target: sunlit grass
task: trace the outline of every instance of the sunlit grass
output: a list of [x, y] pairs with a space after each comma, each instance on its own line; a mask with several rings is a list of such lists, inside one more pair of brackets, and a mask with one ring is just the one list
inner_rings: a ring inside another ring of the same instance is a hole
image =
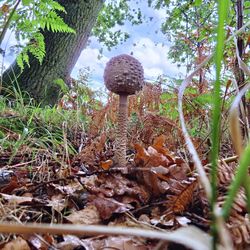
[[[0, 128], [1, 126], [0, 141], [1, 149], [4, 150], [11, 151], [9, 165], [13, 159], [23, 145], [31, 148], [35, 152], [41, 149], [49, 149], [52, 151], [63, 153], [65, 151], [64, 144], [65, 144], [64, 133], [70, 132], [78, 126], [81, 127], [88, 123], [83, 114], [76, 114], [79, 110], [65, 110], [47, 106], [42, 108], [33, 104], [31, 100], [27, 102], [27, 100], [24, 101], [21, 95], [16, 92], [17, 100], [9, 99], [5, 97], [0, 97]], [[75, 154], [76, 150], [71, 143], [70, 140], [67, 140], [67, 149], [70, 154]], [[66, 124], [66, 128], [63, 129], [63, 124]]]

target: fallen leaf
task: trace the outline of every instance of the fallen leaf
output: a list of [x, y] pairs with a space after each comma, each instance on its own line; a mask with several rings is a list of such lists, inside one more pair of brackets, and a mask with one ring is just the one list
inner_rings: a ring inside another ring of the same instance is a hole
[[22, 186], [22, 184], [18, 182], [18, 180], [16, 176], [12, 176], [10, 182], [5, 186], [1, 189], [2, 194], [3, 193], [7, 193], [10, 194], [13, 190]]
[[152, 147], [156, 149], [158, 152], [159, 153], [163, 154], [169, 161], [174, 162], [174, 157], [170, 151], [165, 147], [164, 146], [165, 142], [167, 139], [168, 138], [164, 135], [161, 135], [157, 137], [154, 140], [153, 145]]
[[43, 236], [38, 235], [34, 235], [30, 236], [27, 240], [30, 244], [31, 245], [36, 249], [39, 250], [46, 250], [50, 249], [50, 247], [53, 243], [53, 237], [47, 234]]
[[73, 224], [83, 224], [92, 225], [97, 224], [101, 222], [99, 213], [97, 208], [93, 205], [90, 205], [88, 206], [82, 210], [76, 211], [65, 217], [65, 218]]
[[[63, 237], [64, 241], [60, 242], [61, 243], [56, 244], [56, 249], [69, 250], [73, 250], [80, 246], [84, 247], [84, 245], [80, 239], [76, 236], [72, 235], [66, 235], [64, 236]], [[87, 248], [83, 248], [85, 249], [87, 250]]]
[[83, 186], [78, 182], [80, 181], [70, 181], [72, 182], [67, 185], [53, 184], [55, 183], [53, 183], [49, 185], [55, 188], [55, 190], [59, 190], [62, 194], [68, 194], [66, 195], [73, 194], [77, 191], [79, 191], [83, 190]]
[[30, 248], [27, 242], [27, 241], [20, 237], [16, 237], [18, 238], [14, 239], [3, 246], [2, 250], [30, 250]]
[[149, 244], [149, 243], [140, 242], [138, 239], [132, 236], [112, 236], [108, 237], [102, 238], [99, 239], [95, 237], [95, 238], [86, 239], [82, 240], [82, 244], [83, 243], [86, 250], [105, 249], [109, 249], [136, 250], [146, 250], [150, 249]]
[[49, 201], [48, 202], [48, 206], [50, 206], [56, 211], [60, 213], [67, 205], [67, 204], [66, 200], [62, 197], [62, 194], [57, 194], [59, 195], [53, 195]]
[[106, 161], [101, 161], [100, 164], [101, 168], [107, 171], [107, 169], [108, 171], [113, 164], [113, 161], [112, 160], [108, 160]]
[[104, 198], [96, 197], [92, 202], [92, 204], [94, 204], [99, 212], [101, 218], [105, 220], [110, 218], [114, 213], [123, 213], [128, 211], [133, 208], [130, 204], [124, 204], [117, 201], [113, 199], [109, 198]]

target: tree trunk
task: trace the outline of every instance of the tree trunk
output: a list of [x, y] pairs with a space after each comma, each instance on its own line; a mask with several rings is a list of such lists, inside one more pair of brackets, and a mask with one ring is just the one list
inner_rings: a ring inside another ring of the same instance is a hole
[[71, 73], [81, 52], [86, 45], [99, 12], [104, 2], [103, 0], [57, 0], [61, 5], [65, 7], [67, 14], [63, 13], [61, 15], [65, 22], [67, 24], [76, 31], [76, 34], [68, 33], [55, 33], [48, 31], [42, 31], [45, 38], [46, 54], [44, 59], [42, 65], [34, 57], [30, 56], [30, 67], [26, 66], [24, 70], [20, 74], [20, 69], [15, 61], [4, 73], [2, 79], [3, 87], [12, 86], [16, 78], [22, 92], [27, 92], [35, 101], [44, 105], [51, 104], [55, 104], [60, 95], [60, 86], [54, 81], [61, 78], [67, 85], [69, 82]]

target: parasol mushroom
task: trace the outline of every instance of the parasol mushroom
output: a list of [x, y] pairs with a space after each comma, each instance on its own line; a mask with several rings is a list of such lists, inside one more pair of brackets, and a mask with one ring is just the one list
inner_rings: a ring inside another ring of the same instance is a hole
[[119, 95], [119, 107], [118, 120], [117, 135], [115, 145], [115, 160], [121, 168], [126, 166], [126, 155], [127, 133], [127, 121], [128, 111], [127, 103], [128, 95], [133, 95], [138, 91], [142, 89], [144, 82], [144, 75], [143, 68], [140, 62], [136, 59], [129, 55], [123, 54], [118, 56], [111, 58], [107, 64], [104, 73], [104, 81], [106, 86], [108, 90]]

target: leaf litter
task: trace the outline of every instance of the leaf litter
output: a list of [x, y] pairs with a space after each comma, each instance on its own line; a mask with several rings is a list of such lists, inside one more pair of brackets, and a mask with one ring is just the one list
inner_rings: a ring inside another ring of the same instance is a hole
[[[184, 140], [177, 122], [157, 114], [160, 105], [158, 97], [160, 90], [146, 85], [141, 98], [132, 97], [129, 106], [129, 115], [136, 113], [138, 120], [130, 121], [129, 128], [127, 159], [127, 174], [123, 174], [118, 166], [114, 164], [114, 128], [105, 126], [105, 120], [116, 122], [114, 114], [117, 99], [111, 95], [106, 107], [92, 114], [93, 118], [90, 124], [88, 132], [83, 133], [80, 129], [74, 130], [82, 137], [79, 143], [79, 136], [75, 135], [71, 137], [73, 143], [79, 153], [69, 155], [69, 159], [61, 152], [55, 152], [50, 149], [37, 149], [35, 155], [32, 147], [23, 144], [13, 157], [11, 150], [0, 150], [0, 165], [1, 169], [0, 182], [0, 206], [1, 222], [36, 223], [46, 223], [72, 225], [101, 225], [148, 229], [163, 232], [176, 232], [180, 229], [188, 229], [192, 233], [191, 225], [203, 230], [204, 234], [209, 233], [211, 220], [209, 210], [209, 204], [204, 191], [199, 182], [199, 176], [194, 169], [194, 165], [189, 156], [184, 153]], [[176, 243], [144, 238], [140, 236], [118, 235], [120, 236], [100, 234], [96, 237], [83, 231], [82, 235], [62, 234], [64, 235], [42, 234], [24, 235], [2, 234], [0, 248], [5, 249], [73, 249], [102, 249], [106, 248], [115, 249], [176, 249], [181, 246]], [[226, 224], [237, 249], [243, 249], [250, 245], [250, 224], [247, 215], [245, 192], [241, 189], [234, 203], [231, 214]], [[223, 205], [225, 195], [232, 180], [237, 166], [237, 158], [230, 161], [220, 161], [218, 175], [219, 204]], [[206, 156], [203, 164], [207, 175], [211, 172]], [[146, 113], [142, 109], [146, 105], [150, 111]], [[198, 152], [203, 157], [203, 150], [201, 146]], [[198, 235], [191, 235], [199, 243]], [[16, 134], [8, 129], [8, 134]], [[147, 101], [151, 98], [154, 104]], [[19, 140], [16, 136], [12, 140]], [[8, 162], [11, 156], [13, 161]]]

